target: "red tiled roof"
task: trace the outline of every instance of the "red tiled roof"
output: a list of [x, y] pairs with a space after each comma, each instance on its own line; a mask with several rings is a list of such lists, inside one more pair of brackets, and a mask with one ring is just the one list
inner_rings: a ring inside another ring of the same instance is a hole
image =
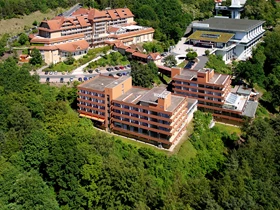
[[114, 19], [118, 19], [119, 17], [115, 14], [115, 10], [107, 10], [107, 11], [109, 14], [112, 20], [113, 19], [114, 21]]
[[88, 18], [89, 20], [93, 20], [97, 18], [108, 18], [108, 17], [105, 11], [100, 11], [96, 9], [91, 9], [88, 14]]
[[149, 55], [145, 54], [135, 51], [137, 52], [132, 53], [132, 55], [136, 57], [145, 58], [145, 60], [148, 56]]
[[133, 53], [137, 51], [134, 49], [129, 48], [125, 50], [127, 51], [125, 52]]
[[115, 9], [115, 10], [118, 14], [120, 18], [134, 17], [132, 16], [134, 16], [130, 10], [131, 9], [125, 8], [117, 8], [119, 9]]
[[156, 65], [159, 69], [168, 70], [166, 71], [171, 71], [171, 68], [160, 65]]
[[29, 39], [32, 39], [36, 36], [34, 34], [29, 34]]
[[129, 42], [133, 41], [133, 38], [127, 38], [129, 39], [125, 39], [121, 41], [123, 42], [126, 43], [124, 42]]
[[130, 46], [121, 45], [117, 48], [124, 49], [130, 48], [128, 47]]
[[152, 56], [150, 57], [154, 60], [156, 60], [158, 56], [159, 56], [161, 55], [157, 52], [155, 53], [150, 53], [149, 56]]
[[39, 38], [35, 36], [30, 42], [33, 43], [43, 43], [48, 44], [60, 41], [72, 40], [76, 38], [84, 38], [84, 34], [80, 33], [81, 34], [76, 34], [65, 36], [54, 38]]
[[139, 35], [150, 33], [153, 33], [154, 31], [154, 29], [152, 28], [148, 28], [146, 29], [135, 31], [130, 32], [122, 34], [112, 34], [107, 37], [112, 38], [123, 39], [127, 38], [132, 37]]
[[81, 8], [79, 9], [72, 14], [72, 15], [76, 16], [74, 15], [87, 15], [89, 12], [89, 10], [84, 8]]
[[113, 33], [119, 30], [119, 27], [114, 27], [110, 26], [112, 27], [108, 27], [108, 31], [109, 33]]
[[46, 51], [55, 50], [59, 49], [55, 46], [57, 45], [53, 45], [51, 46], [32, 46], [28, 48], [30, 49], [34, 49], [35, 48], [39, 50], [45, 50]]
[[89, 45], [87, 41], [85, 40], [81, 40], [77, 41], [64, 44], [56, 45], [57, 48], [62, 51], [71, 52], [75, 52], [81, 50], [85, 50], [89, 48]]
[[79, 22], [82, 27], [88, 26], [88, 24], [85, 20], [83, 16], [78, 16], [77, 18]]
[[64, 20], [64, 17], [57, 17], [57, 18], [50, 20], [45, 21], [49, 27], [50, 30], [59, 30]]

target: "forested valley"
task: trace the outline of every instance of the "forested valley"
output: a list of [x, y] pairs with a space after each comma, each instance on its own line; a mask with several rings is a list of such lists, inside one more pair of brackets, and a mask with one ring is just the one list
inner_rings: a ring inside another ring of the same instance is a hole
[[30, 76], [29, 71], [24, 67], [18, 67], [14, 59], [10, 58], [0, 64], [0, 209], [143, 209], [276, 209], [280, 209], [279, 190], [279, 181], [280, 117], [276, 116], [269, 119], [256, 119], [253, 124], [244, 126], [242, 137], [244, 143], [240, 142], [235, 134], [222, 133], [216, 128], [209, 129], [208, 125], [211, 119], [211, 115], [199, 112], [195, 114], [194, 130], [190, 140], [196, 151], [195, 157], [191, 159], [180, 158], [175, 155], [169, 156], [148, 148], [140, 148], [124, 143], [118, 138], [94, 129], [90, 120], [79, 117], [75, 110], [76, 88], [63, 87], [59, 88], [40, 83], [37, 75]]
[[[18, 66], [15, 59], [11, 57], [0, 64], [0, 209], [74, 210], [79, 209], [134, 209], [143, 210], [154, 209], [195, 210], [244, 209], [269, 210], [280, 209], [279, 186], [280, 115], [276, 114], [264, 118], [259, 116], [252, 124], [243, 125], [241, 136], [222, 132], [216, 127], [209, 129], [211, 115], [196, 111], [194, 122], [194, 131], [188, 140], [196, 150], [192, 159], [171, 155], [166, 155], [154, 149], [140, 148], [124, 142], [119, 138], [94, 129], [90, 120], [78, 117], [76, 110], [77, 84], [72, 87], [65, 86], [57, 87], [39, 83], [39, 76], [29, 74], [28, 65]], [[136, 21], [140, 24], [151, 26], [156, 29], [155, 38], [167, 45], [177, 42], [184, 33], [186, 26], [194, 19], [200, 19], [212, 16], [213, 0], [136, 0], [99, 0], [94, 2], [97, 8], [102, 9], [109, 7], [129, 7], [135, 15]], [[276, 26], [272, 31], [267, 33], [263, 43], [255, 50], [252, 58], [245, 62], [240, 62], [234, 70], [238, 77], [246, 80], [253, 85], [257, 85], [266, 90], [263, 96], [263, 102], [277, 109], [280, 104], [280, 57], [280, 29]], [[78, 2], [74, 0], [53, 1], [41, 0], [0, 0], [1, 18], [9, 18], [39, 10], [45, 11], [49, 8], [68, 7]], [[268, 26], [275, 26], [279, 13], [274, 0], [262, 0], [254, 1], [248, 0], [245, 15], [253, 19], [265, 19]], [[94, 1], [83, 1], [88, 7]]]

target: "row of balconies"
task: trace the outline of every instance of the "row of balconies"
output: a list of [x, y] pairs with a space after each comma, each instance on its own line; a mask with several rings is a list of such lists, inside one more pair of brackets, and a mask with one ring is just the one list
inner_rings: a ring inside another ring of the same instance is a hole
[[100, 111], [88, 108], [86, 108], [81, 106], [80, 105], [79, 110], [94, 114], [98, 115], [96, 116], [100, 116], [104, 117], [105, 116], [105, 112], [100, 112]]
[[153, 141], [158, 141], [162, 143], [168, 143], [169, 140], [171, 136], [171, 134], [168, 135], [160, 133], [157, 133], [153, 131], [147, 130], [149, 129], [139, 128], [138, 126], [123, 124], [125, 123], [114, 122], [113, 125], [114, 125], [111, 129], [120, 131], [124, 133], [131, 134], [137, 137], [147, 138], [148, 139], [152, 138]]
[[170, 122], [154, 118], [151, 116], [140, 115], [142, 114], [140, 113], [138, 114], [127, 112], [114, 109], [113, 108], [112, 114], [116, 113], [116, 114], [125, 116], [134, 118], [135, 119], [139, 119], [148, 121], [157, 123], [165, 125], [170, 125]]
[[118, 116], [114, 116], [114, 118], [122, 121], [131, 123], [133, 124], [145, 126], [145, 127], [150, 128], [156, 129], [164, 131], [169, 132], [172, 130], [164, 127], [163, 127], [148, 123], [147, 122], [139, 121], [127, 118]]
[[105, 94], [93, 92], [84, 90], [80, 90], [79, 93], [85, 94], [91, 96], [95, 96], [104, 98], [105, 96]]
[[157, 116], [163, 117], [166, 118], [170, 118], [171, 116], [167, 114], [159, 112], [152, 111], [144, 109], [140, 108], [142, 109], [139, 108], [126, 105], [118, 104], [119, 103], [114, 103], [114, 106], [119, 107], [124, 109], [136, 111], [142, 113], [151, 114]]

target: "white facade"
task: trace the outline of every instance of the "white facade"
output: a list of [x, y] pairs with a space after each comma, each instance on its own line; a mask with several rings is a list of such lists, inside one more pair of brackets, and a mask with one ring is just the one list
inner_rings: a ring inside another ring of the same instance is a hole
[[[221, 55], [226, 63], [229, 63], [233, 59], [241, 60], [245, 60], [252, 56], [252, 50], [260, 41], [265, 31], [262, 26], [265, 21], [259, 21], [259, 23], [253, 22], [252, 21], [252, 25], [248, 24], [249, 20], [243, 20], [247, 22], [248, 30], [244, 30], [244, 28], [241, 30], [237, 30], [238, 26], [231, 26], [230, 21], [233, 19], [229, 19], [229, 27], [228, 29], [224, 27], [219, 28], [215, 25], [212, 29], [210, 24], [207, 28], [203, 26], [207, 24], [193, 25], [193, 32], [198, 30], [208, 32], [206, 31], [213, 32], [230, 33], [235, 35], [226, 43], [220, 43], [216, 42], [213, 48], [216, 55]], [[223, 18], [215, 18], [216, 20], [220, 19], [225, 22]], [[242, 24], [242, 19], [238, 19], [239, 23]]]

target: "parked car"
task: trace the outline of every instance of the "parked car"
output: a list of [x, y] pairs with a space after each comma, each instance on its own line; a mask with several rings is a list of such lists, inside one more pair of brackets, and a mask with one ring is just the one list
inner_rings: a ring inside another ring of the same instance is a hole
[[117, 70], [121, 69], [119, 67], [115, 67], [116, 71]]
[[110, 72], [111, 70], [112, 69], [108, 67], [108, 68], [105, 69]]
[[63, 83], [64, 82], [64, 78], [60, 78], [60, 83]]
[[49, 75], [53, 75], [53, 74], [52, 70], [50, 73], [49, 71]]
[[57, 75], [57, 71], [56, 72], [55, 70], [54, 75]]
[[89, 80], [93, 78], [91, 75], [89, 78]]
[[72, 77], [68, 80], [71, 82], [72, 82], [74, 78]]
[[78, 81], [82, 82], [83, 81], [81, 77], [80, 78], [79, 76]]
[[112, 74], [110, 74], [108, 75], [113, 77], [115, 75]]
[[87, 81], [89, 79], [86, 77], [84, 77], [84, 81]]
[[124, 75], [127, 75], [127, 73], [125, 72], [121, 73]]
[[132, 66], [129, 64], [125, 66], [129, 67], [127, 68], [130, 68]]
[[122, 73], [117, 73], [116, 75], [118, 76], [122, 76]]
[[98, 69], [94, 70], [98, 73], [101, 71]]
[[48, 75], [48, 71], [45, 71], [45, 75]]
[[88, 73], [93, 73], [93, 70], [88, 70]]
[[48, 76], [46, 79], [47, 84], [48, 83], [50, 82], [50, 78]]
[[124, 66], [122, 66], [118, 67], [122, 70], [124, 69]]

